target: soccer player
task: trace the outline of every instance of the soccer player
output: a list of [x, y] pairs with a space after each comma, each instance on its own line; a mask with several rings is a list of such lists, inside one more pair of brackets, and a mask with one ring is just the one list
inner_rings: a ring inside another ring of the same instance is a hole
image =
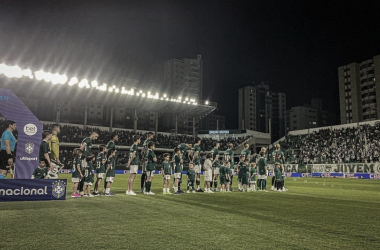
[[72, 182], [74, 183], [73, 186], [73, 192], [71, 196], [72, 197], [76, 198], [80, 198], [81, 196], [81, 195], [77, 193], [79, 183], [81, 182], [81, 179], [83, 179], [83, 176], [81, 164], [82, 163], [81, 159], [82, 155], [82, 150], [79, 148], [77, 148], [73, 150], [73, 163]]
[[[243, 162], [246, 159], [250, 160], [251, 156], [251, 151], [249, 150], [249, 146], [251, 146], [247, 143], [244, 144], [244, 148], [241, 152], [240, 155], [243, 156], [244, 156]], [[240, 178], [239, 185], [239, 192], [241, 189], [242, 183]], [[238, 178], [239, 180], [239, 177]]]
[[257, 171], [256, 164], [257, 163], [253, 162], [251, 163], [250, 164], [250, 170], [249, 177], [250, 175], [249, 182], [249, 190], [252, 191], [256, 191], [256, 173]]
[[[93, 195], [96, 196], [100, 196], [99, 189], [102, 181], [105, 177], [106, 169], [106, 160], [107, 162], [106, 152], [107, 150], [106, 145], [99, 145], [99, 152], [96, 159], [96, 169], [97, 175], [96, 173], [97, 179], [95, 183], [95, 186]], [[105, 187], [104, 190], [105, 192]]]
[[194, 165], [191, 161], [189, 164], [189, 168], [187, 172], [187, 193], [191, 193], [190, 192], [194, 193], [196, 192], [194, 188], [195, 175], [194, 166]]
[[227, 172], [226, 174], [226, 168], [225, 163], [224, 161], [220, 167], [219, 165], [219, 171], [220, 175], [219, 179], [220, 177], [221, 192], [225, 192], [226, 190], [226, 186], [227, 180], [226, 176]]
[[283, 190], [283, 185], [282, 187], [283, 181], [283, 179], [281, 165], [278, 161], [277, 163], [276, 161], [275, 166], [273, 179], [275, 179], [275, 184], [276, 188], [273, 190], [282, 192]]
[[[190, 163], [192, 156], [191, 152], [192, 144], [182, 143], [178, 145], [177, 148], [179, 148], [181, 153], [183, 162], [182, 165], [182, 169], [183, 167], [183, 163], [186, 161], [184, 160], [189, 160]], [[180, 187], [182, 182], [182, 171], [181, 173], [178, 184], [178, 192], [182, 194], [183, 193]], [[173, 190], [174, 188], [174, 182], [173, 184]], [[173, 157], [174, 159], [174, 156]], [[175, 182], [175, 179], [174, 180]]]
[[50, 131], [43, 131], [42, 135], [43, 139], [43, 140], [40, 145], [39, 152], [39, 159], [45, 161], [45, 163], [48, 169], [51, 171], [53, 170], [50, 159], [50, 153], [49, 141], [51, 140], [52, 136]]
[[107, 183], [105, 192], [105, 196], [112, 196], [114, 195], [111, 191], [110, 193], [111, 184], [113, 183], [115, 176], [115, 156], [116, 152], [112, 149], [111, 149], [107, 151], [107, 158], [106, 179], [106, 183]]
[[[220, 191], [217, 188], [217, 182], [219, 175], [219, 169], [220, 165], [219, 158], [220, 152], [219, 147], [220, 149], [220, 145], [219, 141], [214, 143], [214, 147], [211, 151], [212, 157], [212, 169], [213, 175], [214, 191], [216, 192]], [[212, 181], [211, 183], [211, 190], [212, 188]]]
[[96, 159], [94, 154], [91, 154], [86, 157], [86, 159], [87, 165], [85, 169], [85, 173], [84, 175], [85, 183], [84, 181], [85, 186], [85, 190], [84, 197], [93, 197], [95, 196], [91, 194], [91, 187], [94, 180], [94, 163]]
[[141, 188], [140, 192], [143, 194], [146, 181], [147, 176], [146, 175], [146, 165], [147, 163], [145, 158], [147, 150], [148, 150], [148, 143], [151, 141], [153, 141], [154, 135], [152, 132], [148, 132], [147, 139], [145, 140], [143, 144], [143, 148], [141, 153], [142, 159], [142, 167], [141, 184]]
[[153, 143], [152, 141], [148, 143], [148, 150], [146, 154], [147, 164], [147, 178], [146, 185], [145, 194], [150, 195], [154, 195], [156, 194], [151, 191], [152, 180], [154, 175], [157, 159], [156, 156], [154, 152], [155, 146], [154, 141]]
[[[276, 144], [275, 147], [276, 149], [274, 153], [275, 153], [275, 163], [279, 163], [280, 164], [280, 168], [282, 171], [283, 176], [284, 174], [284, 167], [285, 159], [284, 154], [280, 147], [280, 144]], [[274, 184], [274, 177], [272, 177], [272, 185], [271, 189], [273, 190], [275, 189]], [[284, 182], [284, 175], [281, 179], [282, 182]], [[285, 191], [285, 188], [283, 188], [283, 191]]]
[[13, 134], [13, 133], [17, 128], [16, 122], [10, 120], [6, 120], [5, 124], [7, 128], [3, 133], [1, 137], [1, 141], [0, 162], [0, 179], [4, 179], [7, 175], [8, 169], [11, 168], [14, 162], [13, 157], [14, 159], [14, 152], [16, 144], [16, 139]]
[[225, 164], [226, 181], [225, 187], [225, 191], [227, 192], [231, 192], [230, 189], [231, 189], [232, 177], [232, 171], [230, 167], [230, 162], [226, 161]]
[[245, 157], [244, 155], [240, 155], [239, 158], [239, 162], [237, 167], [238, 177], [237, 176], [238, 182], [238, 189], [241, 193], [242, 189], [242, 183], [241, 172], [240, 170], [243, 166], [244, 165]]
[[60, 161], [59, 158], [59, 142], [58, 135], [60, 132], [60, 126], [57, 124], [53, 124], [52, 127], [52, 137], [50, 141], [49, 140], [49, 145], [51, 153], [51, 162], [53, 169], [53, 171], [50, 171], [48, 174], [50, 179], [57, 179], [60, 170], [63, 166]]
[[130, 195], [134, 196], [137, 194], [132, 190], [133, 188], [133, 184], [136, 177], [136, 175], [138, 171], [138, 166], [140, 162], [139, 158], [138, 145], [139, 145], [141, 140], [139, 135], [134, 135], [133, 140], [134, 142], [130, 148], [129, 160], [126, 167], [130, 169], [130, 175], [128, 181], [128, 185], [126, 193], [126, 195]]
[[201, 189], [200, 188], [200, 182], [201, 166], [201, 162], [200, 155], [201, 147], [200, 149], [201, 140], [198, 136], [195, 140], [195, 142], [193, 148], [191, 149], [192, 153], [191, 163], [194, 163], [194, 169], [196, 176], [197, 193], [198, 192], [205, 192]]
[[245, 159], [244, 162], [240, 168], [239, 172], [241, 173], [242, 191], [245, 192], [247, 191], [247, 187], [249, 183], [249, 171], [250, 173], [249, 164], [249, 159]]
[[234, 170], [234, 151], [232, 150], [233, 146], [232, 142], [227, 144], [228, 149], [224, 152], [224, 156], [223, 154], [224, 161], [229, 162], [230, 172], [229, 171], [230, 177], [230, 184], [229, 182], [230, 189], [232, 189], [232, 185]]
[[44, 160], [40, 160], [39, 166], [35, 169], [31, 177], [31, 179], [47, 179], [47, 171], [46, 164]]
[[[96, 130], [92, 132], [89, 137], [84, 138], [82, 141], [80, 149], [81, 149], [83, 153], [82, 156], [82, 162], [81, 166], [82, 168], [82, 172], [84, 172], [87, 164], [86, 159], [86, 157], [92, 153], [92, 142], [96, 140], [99, 136], [100, 132], [97, 130]], [[82, 178], [80, 183], [79, 184], [79, 190], [81, 195], [85, 194], [84, 193], [83, 191], [84, 183], [84, 178]]]
[[163, 179], [163, 194], [172, 194], [169, 189], [170, 182], [172, 171], [172, 169], [171, 162], [169, 162], [170, 156], [170, 154], [168, 153], [163, 154], [164, 160], [162, 164], [162, 170], [161, 168]]
[[[118, 142], [118, 135], [116, 133], [112, 133], [111, 136], [110, 140], [106, 145], [107, 150], [110, 150], [111, 149], [115, 151], [115, 166], [117, 162], [117, 157], [116, 142]], [[106, 187], [106, 182], [104, 182], [104, 190]]]
[[212, 154], [210, 153], [209, 152], [206, 156], [206, 160], [205, 160], [203, 168], [204, 168], [204, 182], [205, 193], [214, 193], [210, 188], [210, 182], [212, 182], [212, 168], [213, 170], [212, 163]]
[[183, 159], [180, 148], [175, 148], [174, 163], [174, 180], [175, 178], [174, 185], [174, 193], [176, 194], [180, 194], [183, 193], [179, 191], [179, 183], [181, 179], [183, 166]]
[[267, 163], [265, 158], [264, 157], [265, 153], [264, 152], [260, 152], [260, 158], [258, 161], [257, 165], [258, 173], [258, 178], [257, 185], [258, 190], [261, 190], [266, 191], [266, 182], [268, 173], [267, 168]]

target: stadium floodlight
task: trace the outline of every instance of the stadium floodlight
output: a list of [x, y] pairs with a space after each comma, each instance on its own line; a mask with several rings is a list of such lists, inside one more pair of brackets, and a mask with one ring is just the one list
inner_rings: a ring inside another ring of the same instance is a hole
[[36, 79], [38, 80], [42, 80], [44, 76], [44, 71], [40, 70], [38, 72], [37, 70], [34, 74]]
[[195, 101], [195, 99], [190, 99], [190, 102], [194, 103]]
[[185, 101], [188, 101], [190, 99], [188, 98], [186, 96]]
[[116, 88], [115, 91], [115, 93], [119, 93], [119, 88]]
[[145, 97], [147, 95], [144, 93], [142, 93], [142, 97]]
[[136, 92], [136, 96], [140, 96], [140, 95], [139, 91], [137, 94]]
[[4, 74], [4, 73], [6, 70], [7, 66], [3, 63], [1, 63], [0, 66], [0, 74]]
[[52, 74], [49, 72], [44, 72], [43, 79], [44, 81], [49, 82], [52, 80]]
[[23, 76], [21, 68], [19, 66], [15, 65], [16, 66], [8, 66], [5, 68], [5, 72], [3, 74], [8, 77], [11, 78], [21, 78]]
[[60, 83], [61, 79], [61, 78], [60, 74], [56, 73], [55, 74], [51, 74], [51, 82], [52, 84], [56, 84]]
[[113, 92], [113, 88], [111, 87], [109, 87], [108, 90], [109, 92]]
[[165, 94], [162, 96], [165, 98], [167, 98], [167, 95]]
[[95, 88], [98, 86], [98, 82], [95, 80], [94, 79], [91, 83], [91, 86]]
[[182, 98], [182, 96], [179, 96], [178, 99], [181, 100]]
[[76, 77], [72, 77], [69, 82], [68, 85], [71, 86], [72, 86], [78, 83], [78, 79]]
[[107, 85], [108, 84], [104, 83], [102, 85], [97, 88], [101, 91], [106, 91], [107, 89]]
[[79, 82], [78, 86], [81, 88], [85, 87], [88, 88], [89, 88], [90, 84], [89, 86], [88, 81], [87, 79], [83, 79]]
[[28, 77], [32, 76], [32, 71], [29, 69], [26, 69], [22, 70], [22, 75], [26, 77]]
[[209, 103], [209, 101], [205, 101], [205, 104], [208, 105]]

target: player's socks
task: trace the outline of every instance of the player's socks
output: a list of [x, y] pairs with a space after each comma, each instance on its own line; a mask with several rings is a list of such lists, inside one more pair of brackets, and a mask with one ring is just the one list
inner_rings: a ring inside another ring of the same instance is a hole
[[174, 187], [174, 192], [177, 193], [178, 191], [178, 187]]
[[106, 189], [105, 193], [109, 193], [110, 192], [110, 188], [106, 188]]
[[211, 190], [212, 189], [213, 183], [211, 180], [210, 185]]
[[200, 189], [200, 181], [198, 177], [196, 180], [197, 191], [198, 190]]
[[163, 188], [163, 194], [166, 194], [166, 188]]
[[214, 181], [214, 187], [216, 191], [217, 188], [217, 181]]

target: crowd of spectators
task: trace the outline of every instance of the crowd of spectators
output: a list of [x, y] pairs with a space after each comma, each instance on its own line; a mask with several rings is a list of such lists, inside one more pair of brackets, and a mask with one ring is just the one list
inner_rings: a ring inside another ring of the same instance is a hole
[[286, 162], [289, 163], [297, 163], [302, 165], [311, 164], [324, 164], [353, 163], [370, 163], [379, 161], [380, 151], [380, 128], [379, 124], [372, 126], [367, 124], [355, 127], [351, 127], [329, 130], [331, 129], [325, 129], [305, 135], [287, 135], [284, 141], [280, 143], [281, 147], [285, 154]]

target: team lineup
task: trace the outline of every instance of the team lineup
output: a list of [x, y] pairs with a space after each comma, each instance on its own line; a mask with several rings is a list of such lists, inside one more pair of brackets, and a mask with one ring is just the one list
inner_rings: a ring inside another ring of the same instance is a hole
[[[202, 168], [201, 159], [201, 138], [196, 138], [193, 145], [184, 143], [179, 144], [174, 150], [173, 155], [167, 153], [163, 154], [161, 173], [163, 181], [163, 194], [173, 194], [170, 190], [170, 181], [174, 176], [173, 187], [173, 193], [177, 195], [185, 193], [181, 189], [183, 175], [184, 163], [188, 161], [188, 169], [186, 173], [187, 182], [186, 193], [203, 192], [207, 193], [222, 192], [231, 192], [234, 175], [237, 173], [238, 191], [244, 192], [255, 191], [266, 191], [266, 182], [268, 175], [266, 156], [266, 148], [262, 148], [259, 154], [252, 155], [248, 143], [244, 144], [244, 148], [239, 155], [239, 162], [235, 165], [233, 146], [230, 142], [227, 149], [222, 155], [219, 149], [220, 145], [216, 142], [211, 152], [207, 154]], [[111, 186], [115, 178], [116, 143], [119, 137], [114, 133], [107, 145], [100, 145], [97, 157], [91, 151], [92, 141], [97, 139], [99, 133], [93, 132], [90, 136], [84, 139], [81, 146], [73, 151], [73, 163], [72, 182], [74, 183], [72, 197], [92, 197], [101, 195], [100, 187], [103, 180], [104, 186], [104, 196], [111, 196], [115, 195], [111, 192]], [[141, 142], [141, 138], [138, 134], [133, 137], [134, 143], [130, 146], [129, 159], [126, 167], [130, 174], [127, 185], [126, 195], [136, 196], [132, 188], [140, 165], [142, 171], [140, 192], [146, 195], [156, 195], [151, 190], [152, 182], [156, 170], [157, 158], [155, 152], [154, 134], [149, 132], [140, 153], [138, 146]], [[284, 184], [284, 170], [283, 166], [284, 156], [278, 144], [276, 146], [275, 157], [276, 161], [272, 179], [272, 190], [285, 191]], [[201, 186], [201, 173], [203, 169], [204, 179], [203, 190]], [[91, 187], [95, 180], [95, 187], [91, 194]], [[220, 186], [218, 190], [218, 181]]]

